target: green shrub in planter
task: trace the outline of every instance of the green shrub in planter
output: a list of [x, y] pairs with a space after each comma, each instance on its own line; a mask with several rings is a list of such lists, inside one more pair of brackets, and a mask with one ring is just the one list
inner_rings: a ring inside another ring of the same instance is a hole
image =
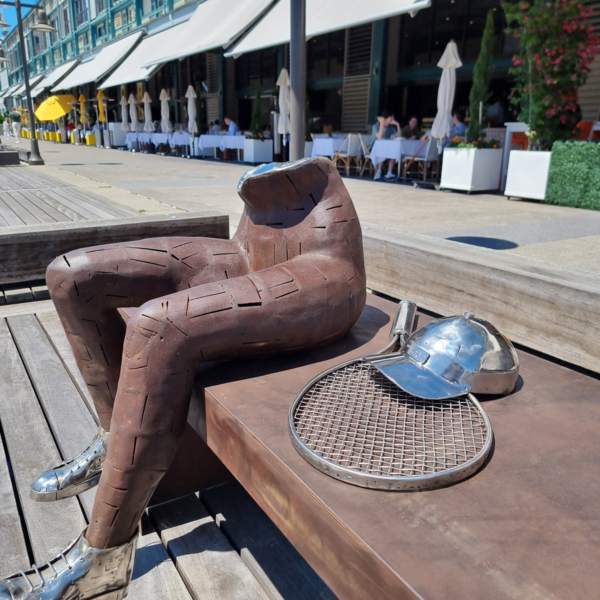
[[545, 203], [595, 210], [600, 210], [600, 144], [587, 142], [555, 142], [552, 149], [552, 155]]

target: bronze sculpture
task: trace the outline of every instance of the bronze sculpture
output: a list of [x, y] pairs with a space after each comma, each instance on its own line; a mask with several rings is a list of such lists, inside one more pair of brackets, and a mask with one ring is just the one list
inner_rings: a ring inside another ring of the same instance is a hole
[[[84, 568], [79, 577], [80, 598], [97, 597], [101, 590], [110, 600], [126, 596], [139, 519], [163, 474], [168, 469], [185, 427], [195, 365], [203, 361], [265, 355], [328, 344], [342, 337], [354, 324], [364, 308], [366, 293], [361, 228], [352, 202], [338, 172], [328, 159], [319, 158], [278, 165], [263, 165], [245, 174], [237, 189], [246, 206], [234, 239], [162, 238], [76, 250], [58, 258], [48, 268], [48, 286], [79, 367], [92, 396], [104, 430], [111, 432], [101, 478], [99, 470], [83, 484], [89, 487], [100, 480], [90, 525], [67, 554], [66, 562], [78, 559], [92, 568], [100, 558], [87, 560], [91, 548], [113, 552], [122, 549], [121, 560], [105, 559], [121, 565], [103, 585], [90, 592], [85, 583], [91, 576]], [[79, 482], [65, 483], [55, 469], [45, 474], [41, 486], [77, 493]], [[0, 600], [4, 599], [2, 586], [12, 585], [27, 590], [22, 575], [0, 581]], [[126, 328], [116, 310], [121, 307], [135, 307]], [[61, 573], [52, 596], [14, 595], [20, 598], [60, 598]], [[65, 497], [58, 494], [43, 497], [46, 488], [33, 487], [32, 493], [45, 500]]]

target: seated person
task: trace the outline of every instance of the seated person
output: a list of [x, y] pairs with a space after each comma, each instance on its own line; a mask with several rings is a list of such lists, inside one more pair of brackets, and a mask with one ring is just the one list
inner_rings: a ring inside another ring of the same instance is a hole
[[97, 121], [96, 121], [93, 126], [92, 130], [94, 134], [96, 134], [101, 131], [101, 127], [99, 122]]
[[229, 117], [227, 115], [224, 119], [225, 123], [226, 124], [228, 128], [226, 136], [227, 135], [238, 135], [239, 133], [239, 129], [238, 125]]
[[162, 128], [160, 122], [157, 120], [155, 120], [154, 123], [154, 132], [157, 133], [162, 133]]
[[451, 135], [451, 140], [458, 136], [463, 137], [465, 136], [467, 131], [467, 127], [464, 122], [465, 118], [465, 113], [462, 109], [458, 109], [453, 112], [453, 127]]
[[271, 139], [271, 128], [270, 124], [267, 124], [262, 132], [265, 139]]
[[[377, 117], [377, 121], [372, 128], [372, 134], [374, 137], [371, 147], [371, 149], [376, 140], [386, 139], [390, 139], [395, 135], [400, 134], [400, 125], [395, 119], [394, 114], [386, 110], [383, 111], [381, 116]], [[386, 180], [394, 179], [393, 171], [395, 163], [395, 159], [388, 159], [388, 171], [385, 176]], [[381, 179], [384, 166], [386, 161], [383, 161], [375, 166], [377, 170], [374, 179], [377, 180]]]
[[218, 119], [216, 119], [214, 123], [211, 122], [209, 129], [209, 134], [219, 134], [221, 131], [221, 127], [220, 123]]
[[[340, 175], [331, 161], [323, 157], [278, 165], [262, 165], [244, 174], [237, 188], [245, 206], [238, 229], [232, 240], [186, 237], [166, 237], [73, 250], [55, 259], [47, 270], [48, 287], [102, 425], [92, 445], [76, 458], [42, 475], [31, 487], [32, 498], [41, 502], [67, 497], [98, 484], [93, 511], [87, 528], [64, 552], [46, 564], [0, 580], [0, 598], [27, 600], [64, 600], [119, 599], [125, 597], [132, 575], [140, 518], [177, 451], [185, 429], [196, 365], [201, 362], [256, 357], [327, 345], [346, 335], [362, 313], [367, 297], [360, 221]], [[132, 307], [125, 327], [116, 309], [120, 307]]]
[[423, 133], [419, 127], [419, 119], [415, 116], [411, 116], [407, 125], [401, 129], [401, 133], [402, 137], [409, 140], [418, 140], [423, 138]]

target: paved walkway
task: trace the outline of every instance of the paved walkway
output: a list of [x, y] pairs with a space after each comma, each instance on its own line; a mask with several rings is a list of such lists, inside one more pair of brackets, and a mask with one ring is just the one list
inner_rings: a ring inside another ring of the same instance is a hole
[[[401, 185], [348, 177], [345, 182], [356, 205], [363, 226], [366, 230], [371, 224], [429, 235], [528, 256], [567, 267], [600, 272], [600, 212], [545, 205], [533, 202], [509, 200], [501, 196], [485, 194], [473, 195], [423, 190]], [[40, 147], [47, 166], [35, 168], [69, 184], [88, 189], [97, 195], [140, 211], [158, 213], [201, 210], [205, 208], [217, 209], [229, 214], [233, 230], [238, 222], [243, 207], [235, 189], [239, 178], [250, 167], [232, 163], [184, 159], [41, 142]]]

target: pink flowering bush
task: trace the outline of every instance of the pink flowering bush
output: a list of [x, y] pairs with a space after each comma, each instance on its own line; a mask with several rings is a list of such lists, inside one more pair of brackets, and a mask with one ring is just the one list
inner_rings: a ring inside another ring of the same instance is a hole
[[515, 3], [506, 3], [502, 6], [507, 16], [508, 34], [520, 39], [520, 52], [513, 57], [513, 66], [510, 72], [515, 76], [516, 84], [511, 101], [521, 107], [520, 121], [529, 123], [530, 129], [535, 130], [540, 146], [550, 149], [554, 141], [574, 139], [580, 115], [577, 99], [577, 89], [585, 83], [600, 42], [589, 22], [592, 9], [575, 0], [527, 0]]

